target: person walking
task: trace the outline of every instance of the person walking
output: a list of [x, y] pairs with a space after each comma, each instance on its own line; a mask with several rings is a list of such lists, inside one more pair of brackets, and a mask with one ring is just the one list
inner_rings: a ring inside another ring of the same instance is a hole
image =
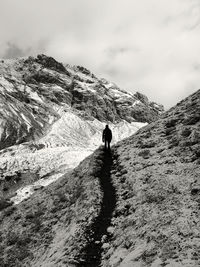
[[110, 143], [112, 139], [112, 132], [110, 128], [108, 126], [107, 124], [104, 130], [103, 129], [102, 140], [105, 144], [105, 148], [106, 150], [110, 150]]

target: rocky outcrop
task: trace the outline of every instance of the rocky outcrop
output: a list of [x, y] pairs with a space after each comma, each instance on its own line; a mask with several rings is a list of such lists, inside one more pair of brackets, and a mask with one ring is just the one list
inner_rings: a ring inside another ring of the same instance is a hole
[[56, 61], [54, 58], [45, 56], [46, 55], [38, 55], [36, 59], [35, 59], [31, 57], [30, 57], [24, 62], [27, 64], [32, 64], [34, 61], [41, 65], [44, 68], [51, 69], [56, 71], [59, 72], [67, 74], [69, 74], [63, 64]]

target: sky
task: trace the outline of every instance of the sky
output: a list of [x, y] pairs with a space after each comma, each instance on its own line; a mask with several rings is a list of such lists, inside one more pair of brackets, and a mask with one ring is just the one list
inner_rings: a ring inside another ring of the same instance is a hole
[[138, 91], [147, 95], [150, 100], [163, 104], [167, 110], [182, 99], [200, 88], [200, 0], [85, 0], [0, 0], [0, 58], [14, 58], [23, 56], [36, 55], [42, 53], [53, 57], [59, 61], [73, 65], [82, 65], [90, 70], [99, 77], [103, 77], [115, 83], [121, 88], [131, 92]]

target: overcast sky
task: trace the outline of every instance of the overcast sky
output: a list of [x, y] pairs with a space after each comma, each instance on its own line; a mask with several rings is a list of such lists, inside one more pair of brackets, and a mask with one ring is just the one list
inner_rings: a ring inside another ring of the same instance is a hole
[[0, 0], [0, 58], [9, 58], [44, 53], [64, 63], [83, 65], [100, 77], [106, 78], [114, 82], [122, 88], [132, 92], [139, 91], [145, 94], [152, 100], [164, 104], [167, 109], [184, 97], [200, 88], [200, 0], [194, 0]]

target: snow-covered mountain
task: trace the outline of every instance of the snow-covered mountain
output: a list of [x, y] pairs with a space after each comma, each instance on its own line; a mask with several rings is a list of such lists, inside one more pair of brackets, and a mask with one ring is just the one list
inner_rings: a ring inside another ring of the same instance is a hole
[[16, 144], [31, 140], [36, 140], [47, 132], [50, 126], [60, 118], [67, 111], [73, 112], [77, 115], [88, 120], [92, 120], [96, 119], [102, 122], [109, 122], [116, 123], [123, 120], [127, 122], [150, 122], [157, 118], [159, 113], [163, 111], [163, 107], [152, 102], [149, 102], [147, 98], [140, 93], [132, 94], [122, 90], [114, 84], [102, 79], [97, 78], [85, 68], [78, 66], [73, 67], [65, 66], [51, 58], [40, 54], [37, 58], [34, 58], [0, 61], [1, 111], [1, 131], [0, 133], [1, 149]]
[[0, 197], [10, 197], [17, 203], [23, 198], [27, 197], [35, 190], [57, 179], [69, 170], [77, 166], [79, 162], [94, 151], [101, 143], [101, 136], [105, 123], [109, 123], [114, 135], [113, 143], [131, 135], [141, 127], [157, 118], [163, 110], [162, 106], [149, 101], [145, 96], [139, 93], [132, 94], [122, 90], [112, 83], [98, 78], [88, 70], [80, 66], [63, 65], [52, 58], [44, 55], [39, 55], [35, 58], [31, 57], [12, 60], [0, 60], [0, 182]]

